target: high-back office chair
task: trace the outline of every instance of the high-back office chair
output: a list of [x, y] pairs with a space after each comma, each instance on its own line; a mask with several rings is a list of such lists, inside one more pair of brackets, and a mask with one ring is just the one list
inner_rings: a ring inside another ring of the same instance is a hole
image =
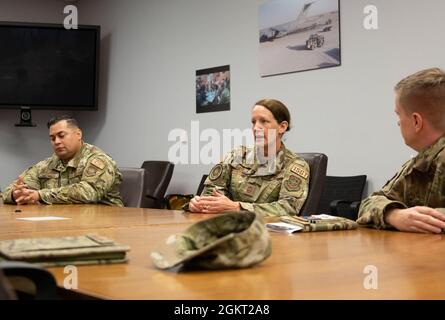
[[170, 182], [173, 172], [174, 168], [174, 164], [170, 162], [166, 161], [144, 161], [141, 167], [146, 170], [145, 187], [144, 186], [145, 193], [142, 205], [142, 207], [147, 208], [162, 208], [164, 196]]
[[[53, 276], [49, 271], [34, 265], [28, 263], [12, 261], [4, 261], [0, 262], [0, 298], [11, 299], [24, 299], [47, 300], [55, 300], [59, 298], [57, 294], [57, 284]], [[4, 277], [1, 276], [4, 273]]]
[[310, 180], [308, 194], [307, 198], [299, 214], [305, 216], [319, 213], [318, 207], [325, 181], [328, 158], [325, 154], [321, 153], [298, 153], [298, 155], [304, 159], [308, 164], [310, 168]]
[[363, 191], [366, 183], [367, 175], [358, 175], [356, 176], [326, 176], [325, 185], [321, 198], [319, 208], [320, 213], [324, 213], [343, 217], [355, 220], [357, 219], [357, 215], [358, 207], [363, 196]]
[[120, 186], [120, 194], [123, 201], [125, 207], [136, 207], [140, 208], [142, 205], [144, 197], [144, 193], [145, 169], [137, 168], [121, 167], [119, 169], [123, 176], [123, 180]]

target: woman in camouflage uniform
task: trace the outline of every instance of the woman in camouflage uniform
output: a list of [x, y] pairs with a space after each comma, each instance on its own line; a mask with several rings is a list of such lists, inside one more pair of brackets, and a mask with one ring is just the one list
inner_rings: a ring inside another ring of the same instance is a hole
[[278, 100], [270, 99], [264, 99], [255, 103], [252, 112], [252, 126], [255, 142], [255, 148], [242, 146], [229, 153], [220, 163], [213, 167], [207, 179], [201, 196], [196, 196], [189, 202], [189, 210], [193, 212], [208, 213], [218, 213], [228, 211], [240, 211], [245, 210], [265, 215], [277, 216], [298, 214], [307, 197], [309, 182], [309, 166], [303, 159], [286, 149], [282, 141], [283, 134], [290, 129], [290, 114], [286, 106]]

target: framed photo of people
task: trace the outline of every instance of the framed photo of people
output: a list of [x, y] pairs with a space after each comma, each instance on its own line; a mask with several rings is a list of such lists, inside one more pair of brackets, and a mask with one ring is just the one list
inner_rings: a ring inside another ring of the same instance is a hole
[[222, 66], [198, 70], [196, 72], [196, 112], [199, 113], [230, 110], [230, 66], [228, 65]]

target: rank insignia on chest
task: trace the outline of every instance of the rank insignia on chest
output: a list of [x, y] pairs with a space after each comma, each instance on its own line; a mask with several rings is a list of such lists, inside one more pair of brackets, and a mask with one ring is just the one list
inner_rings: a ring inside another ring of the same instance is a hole
[[247, 185], [244, 191], [245, 194], [249, 196], [251, 196], [255, 193], [256, 187], [256, 186], [250, 184], [248, 185]]

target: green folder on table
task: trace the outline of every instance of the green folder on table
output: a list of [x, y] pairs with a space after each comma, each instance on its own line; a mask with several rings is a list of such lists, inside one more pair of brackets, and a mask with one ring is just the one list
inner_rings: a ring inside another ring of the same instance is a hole
[[117, 263], [123, 263], [127, 261], [126, 254], [130, 249], [129, 246], [116, 243], [111, 239], [95, 234], [88, 234], [81, 236], [47, 238], [33, 238], [8, 240], [0, 241], [0, 259], [22, 261], [39, 264], [44, 267], [74, 265], [104, 264]]
[[286, 216], [280, 217], [280, 221], [301, 227], [301, 231], [304, 232], [332, 231], [341, 230], [352, 230], [357, 229], [358, 226], [356, 222], [342, 217], [332, 216], [324, 214], [320, 215], [314, 215], [305, 217], [303, 216]]

